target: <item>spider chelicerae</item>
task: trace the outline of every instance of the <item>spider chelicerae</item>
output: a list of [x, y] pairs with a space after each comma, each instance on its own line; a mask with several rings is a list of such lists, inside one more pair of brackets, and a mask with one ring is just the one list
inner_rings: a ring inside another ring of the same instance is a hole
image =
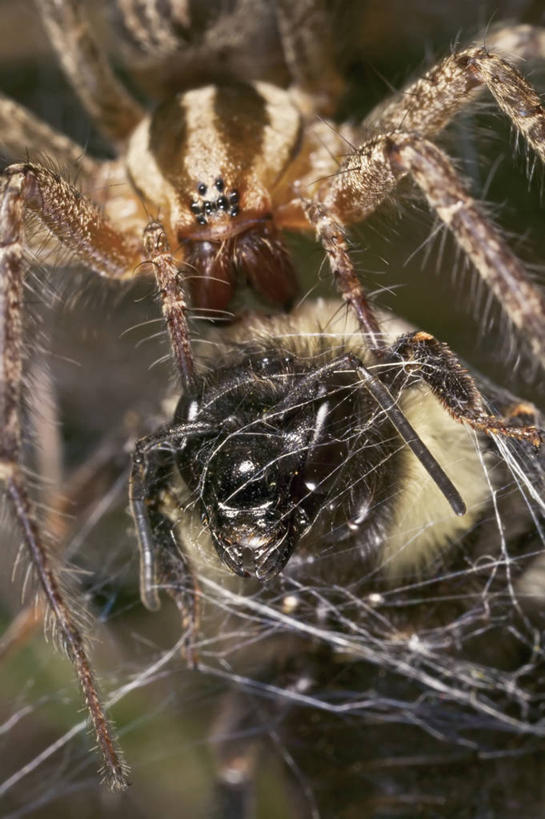
[[[502, 52], [507, 51], [516, 59], [545, 53], [542, 32], [525, 27], [497, 31], [487, 42], [452, 54], [421, 78], [371, 113], [363, 123], [334, 125], [318, 116], [334, 110], [341, 83], [322, 37], [307, 35], [325, 28], [325, 14], [319, 2], [308, 3], [312, 14], [308, 29], [296, 25], [301, 9], [284, 2], [277, 3], [278, 27], [294, 82], [288, 90], [262, 82], [205, 86], [168, 97], [148, 116], [115, 78], [76, 2], [40, 0], [39, 7], [47, 30], [64, 69], [92, 118], [116, 147], [118, 159], [99, 162], [85, 155], [81, 148], [5, 98], [0, 107], [2, 141], [14, 158], [33, 151], [54, 155], [59, 164], [77, 170], [77, 187], [46, 166], [32, 161], [8, 166], [1, 177], [0, 266], [3, 285], [2, 330], [1, 473], [6, 493], [68, 653], [74, 660], [112, 784], [121, 788], [126, 782], [124, 767], [96, 692], [84, 642], [53, 569], [21, 469], [20, 412], [22, 357], [21, 319], [25, 242], [32, 247], [32, 236], [24, 236], [24, 213], [32, 212], [64, 247], [98, 275], [119, 280], [154, 274], [178, 374], [186, 393], [196, 384], [186, 305], [222, 311], [230, 301], [240, 279], [269, 301], [289, 308], [296, 295], [296, 274], [282, 238], [282, 230], [312, 230], [324, 249], [341, 295], [353, 311], [376, 362], [386, 363], [392, 355], [370, 302], [354, 271], [345, 234], [346, 226], [363, 220], [393, 193], [402, 177], [411, 178], [501, 302], [508, 317], [524, 335], [539, 363], [545, 360], [544, 302], [504, 240], [472, 199], [446, 155], [432, 139], [478, 93], [486, 88], [540, 158], [544, 158], [545, 112], [536, 93]], [[477, 428], [540, 442], [538, 432], [488, 415], [470, 388], [467, 402], [451, 401], [417, 356], [422, 347], [441, 349], [435, 340], [418, 334], [406, 341], [402, 358], [445, 400], [453, 415]], [[144, 542], [143, 600], [154, 608], [152, 551]], [[447, 376], [458, 368], [448, 353], [433, 361]], [[149, 440], [137, 449], [134, 483]], [[142, 537], [141, 495], [132, 491]]]

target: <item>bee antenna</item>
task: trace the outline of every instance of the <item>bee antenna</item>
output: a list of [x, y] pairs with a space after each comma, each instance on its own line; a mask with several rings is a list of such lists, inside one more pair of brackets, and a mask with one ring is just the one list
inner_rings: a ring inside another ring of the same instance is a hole
[[442, 493], [457, 516], [463, 516], [467, 511], [466, 506], [457, 489], [411, 425], [402, 411], [398, 408], [393, 397], [385, 385], [362, 365], [358, 365], [357, 371], [365, 387], [388, 417], [400, 435], [414, 453]]

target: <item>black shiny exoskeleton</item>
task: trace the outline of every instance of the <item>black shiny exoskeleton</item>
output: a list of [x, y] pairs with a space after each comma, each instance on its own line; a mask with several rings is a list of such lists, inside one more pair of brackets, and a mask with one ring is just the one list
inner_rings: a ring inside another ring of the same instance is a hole
[[[344, 524], [362, 525], [373, 504], [380, 508], [386, 489], [384, 474], [378, 467], [400, 444], [386, 413], [377, 419], [377, 402], [361, 385], [357, 357], [344, 353], [329, 361], [323, 355], [304, 357], [264, 350], [245, 354], [235, 366], [217, 369], [204, 376], [193, 391], [181, 397], [171, 427], [152, 438], [148, 464], [145, 532], [157, 541], [149, 529], [160, 522], [160, 490], [169, 483], [174, 464], [198, 504], [220, 558], [235, 574], [266, 580], [282, 570], [305, 533], [326, 510], [331, 528], [336, 524], [335, 512], [342, 504]], [[368, 423], [355, 428], [354, 419], [368, 418]], [[150, 548], [157, 551], [156, 541]]]
[[[202, 513], [220, 557], [236, 574], [266, 580], [283, 569], [304, 533], [314, 523], [322, 508], [335, 506], [349, 494], [350, 517], [357, 517], [361, 508], [368, 508], [382, 491], [380, 470], [371, 468], [385, 455], [380, 439], [389, 438], [380, 429], [389, 422], [385, 416], [378, 428], [354, 429], [354, 418], [371, 417], [377, 405], [366, 392], [359, 389], [355, 362], [347, 355], [320, 366], [291, 356], [265, 352], [251, 356], [226, 373], [217, 371], [207, 380], [201, 400], [191, 395], [182, 397], [175, 414], [175, 423], [182, 427], [195, 418], [208, 429], [204, 434], [188, 437], [184, 447], [176, 453], [175, 459], [183, 480], [199, 497]], [[361, 480], [354, 483], [353, 474], [361, 474]], [[341, 467], [351, 462], [350, 472]], [[365, 449], [365, 464], [360, 463]]]

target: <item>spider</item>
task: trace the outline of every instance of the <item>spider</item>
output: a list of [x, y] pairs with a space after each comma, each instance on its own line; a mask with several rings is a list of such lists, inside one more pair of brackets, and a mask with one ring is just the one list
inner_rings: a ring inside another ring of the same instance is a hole
[[[487, 44], [456, 52], [374, 112], [360, 126], [336, 125], [315, 116], [333, 110], [341, 84], [327, 47], [297, 24], [301, 8], [281, 1], [277, 5], [278, 25], [293, 84], [288, 90], [262, 82], [205, 86], [167, 97], [149, 116], [117, 81], [75, 0], [39, 0], [38, 7], [61, 64], [92, 119], [117, 148], [117, 160], [100, 162], [84, 155], [83, 149], [7, 99], [1, 99], [0, 116], [3, 143], [14, 157], [38, 149], [77, 172], [77, 187], [46, 166], [30, 161], [6, 167], [0, 182], [0, 275], [3, 282], [0, 471], [6, 494], [69, 656], [75, 663], [112, 786], [126, 785], [126, 771], [97, 694], [85, 645], [63, 593], [42, 536], [21, 469], [20, 410], [22, 355], [23, 247], [33, 239], [23, 233], [25, 212], [32, 213], [62, 246], [98, 275], [116, 280], [154, 274], [181, 387], [190, 392], [196, 379], [187, 318], [187, 305], [220, 311], [229, 304], [239, 280], [246, 280], [261, 297], [288, 308], [296, 295], [296, 274], [282, 237], [283, 229], [314, 231], [328, 259], [340, 293], [357, 317], [360, 328], [377, 363], [391, 355], [373, 309], [355, 273], [344, 228], [367, 217], [409, 175], [503, 305], [510, 320], [525, 334], [538, 361], [545, 362], [544, 301], [500, 235], [473, 201], [445, 154], [431, 140], [457, 112], [485, 87], [539, 156], [544, 159], [545, 112], [538, 97], [519, 72], [493, 49], [507, 49], [518, 57], [544, 53], [540, 32], [526, 27], [498, 32]], [[327, 27], [320, 0], [311, 0], [304, 9], [312, 15], [314, 33]]]

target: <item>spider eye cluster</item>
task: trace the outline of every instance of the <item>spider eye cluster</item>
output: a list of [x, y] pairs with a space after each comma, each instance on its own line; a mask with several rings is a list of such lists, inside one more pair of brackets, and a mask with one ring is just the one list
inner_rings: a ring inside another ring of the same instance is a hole
[[230, 190], [226, 188], [225, 183], [222, 177], [218, 176], [210, 187], [203, 182], [198, 183], [196, 189], [198, 196], [190, 201], [189, 207], [192, 213], [195, 215], [197, 224], [204, 226], [208, 224], [209, 218], [217, 214], [226, 214], [233, 218], [237, 216], [240, 212], [240, 196], [238, 190], [234, 189]]

